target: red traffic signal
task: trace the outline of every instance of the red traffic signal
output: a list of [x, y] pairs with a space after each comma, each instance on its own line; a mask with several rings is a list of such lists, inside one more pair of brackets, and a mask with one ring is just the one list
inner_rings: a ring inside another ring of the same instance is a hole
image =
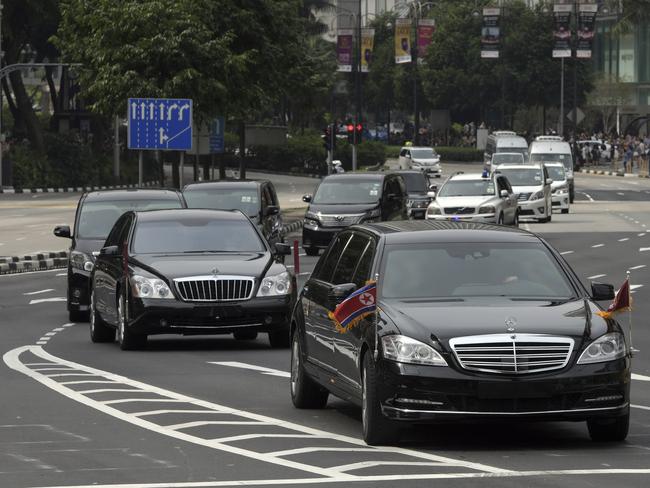
[[347, 128], [347, 132], [349, 133], [353, 132], [355, 128], [353, 124], [348, 124], [346, 128]]
[[363, 127], [362, 124], [357, 124], [356, 127], [357, 132], [362, 132]]

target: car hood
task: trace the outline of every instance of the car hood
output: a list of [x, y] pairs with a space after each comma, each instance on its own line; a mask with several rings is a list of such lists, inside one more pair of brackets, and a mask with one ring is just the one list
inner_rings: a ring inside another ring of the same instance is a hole
[[91, 255], [94, 253], [98, 253], [105, 243], [105, 239], [97, 240], [99, 239], [80, 239], [76, 238], [74, 242], [74, 248], [71, 250], [82, 252]]
[[519, 301], [495, 297], [467, 299], [456, 302], [431, 302], [409, 303], [402, 300], [381, 300], [380, 307], [396, 327], [398, 333], [423, 341], [438, 340], [445, 344], [449, 339], [457, 337], [490, 334], [501, 334], [510, 332], [505, 323], [506, 319], [515, 319], [514, 333], [545, 334], [574, 337], [592, 336], [596, 337], [608, 331], [605, 320], [594, 314], [598, 309], [590, 302], [580, 299], [564, 303], [547, 301]]
[[328, 215], [362, 214], [378, 207], [379, 203], [364, 204], [311, 204], [308, 211], [315, 213], [319, 213]]
[[252, 276], [261, 277], [272, 263], [271, 254], [267, 252], [262, 253], [222, 254], [178, 254], [170, 255], [148, 254], [138, 254], [130, 256], [131, 263], [150, 272], [168, 279], [172, 279], [184, 277], [213, 275], [215, 268], [218, 275]]
[[428, 158], [424, 159], [420, 158], [416, 158], [412, 159], [412, 162], [416, 164], [427, 165], [431, 165], [436, 164], [440, 162], [440, 157], [435, 157], [437, 158]]
[[540, 185], [538, 186], [513, 186], [513, 192], [517, 194], [522, 193], [534, 193], [538, 191], [542, 191], [544, 186]]
[[560, 181], [555, 181], [551, 184], [551, 188], [554, 190], [561, 187], [568, 187], [568, 181], [566, 180], [562, 180]]
[[492, 196], [481, 197], [481, 196], [464, 197], [458, 196], [460, 197], [440, 197], [436, 198], [435, 203], [442, 207], [476, 207], [482, 205], [486, 203], [494, 197]]
[[409, 192], [408, 195], [408, 199], [411, 200], [428, 200], [429, 198], [426, 192]]

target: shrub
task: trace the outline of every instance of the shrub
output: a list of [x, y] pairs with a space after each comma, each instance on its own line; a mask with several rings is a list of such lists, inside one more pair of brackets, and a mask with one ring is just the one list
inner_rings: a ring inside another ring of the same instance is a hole
[[[380, 142], [374, 141], [363, 141], [358, 146], [358, 150], [357, 159], [359, 168], [366, 166], [384, 165], [386, 159], [386, 145]], [[352, 147], [348, 142], [338, 139], [334, 159], [340, 159], [346, 172], [352, 170]]]
[[462, 147], [435, 147], [435, 149], [441, 157], [442, 162], [448, 161], [461, 162], [483, 162], [483, 151], [474, 148]]

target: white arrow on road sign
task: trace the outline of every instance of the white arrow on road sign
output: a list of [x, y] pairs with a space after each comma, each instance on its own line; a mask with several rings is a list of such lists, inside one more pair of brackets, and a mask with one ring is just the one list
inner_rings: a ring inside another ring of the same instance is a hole
[[188, 111], [190, 107], [189, 104], [185, 104], [180, 108], [179, 115], [179, 119], [177, 120], [182, 121], [183, 119], [183, 112], [187, 110]]
[[178, 105], [174, 103], [175, 104], [171, 104], [168, 108], [167, 114], [167, 118], [168, 120], [172, 120], [172, 113], [174, 109], [178, 109], [179, 106]]
[[165, 141], [169, 139], [169, 138], [166, 134], [165, 136], [165, 131], [163, 127], [159, 128], [159, 143], [160, 145], [164, 144]]

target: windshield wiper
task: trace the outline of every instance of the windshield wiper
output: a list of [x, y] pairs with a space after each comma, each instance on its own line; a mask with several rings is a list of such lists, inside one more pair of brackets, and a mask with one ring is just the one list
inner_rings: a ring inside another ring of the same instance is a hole
[[462, 302], [466, 301], [462, 298], [446, 297], [439, 298], [422, 298], [400, 299], [404, 303], [416, 303], [437, 302]]
[[190, 251], [184, 251], [181, 253], [186, 254], [213, 253], [219, 253], [242, 254], [246, 254], [252, 252], [256, 252], [254, 251], [236, 251], [214, 250], [192, 250]]

